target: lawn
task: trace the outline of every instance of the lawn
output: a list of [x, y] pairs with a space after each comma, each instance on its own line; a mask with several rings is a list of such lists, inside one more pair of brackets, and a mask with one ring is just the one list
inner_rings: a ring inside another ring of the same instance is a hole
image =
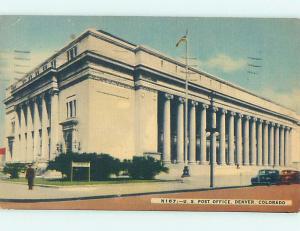
[[[67, 186], [86, 185], [90, 185], [109, 184], [115, 184], [134, 183], [145, 183], [164, 182], [168, 182], [165, 180], [138, 180], [132, 179], [116, 178], [107, 180], [99, 181], [73, 181], [69, 181], [61, 179], [57, 179], [53, 180], [41, 178], [36, 178], [34, 182], [36, 186], [37, 185], [41, 185], [58, 186]], [[24, 178], [19, 178], [17, 179], [9, 179], [3, 180], [7, 182], [18, 183], [27, 183], [27, 180]]]

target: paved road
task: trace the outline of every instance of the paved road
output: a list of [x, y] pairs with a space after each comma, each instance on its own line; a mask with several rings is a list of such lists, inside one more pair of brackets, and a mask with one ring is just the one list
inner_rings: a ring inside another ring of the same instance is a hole
[[[0, 207], [4, 209], [54, 209], [59, 210], [63, 209], [72, 210], [148, 210], [163, 210], [204, 211], [255, 211], [278, 212], [295, 212], [299, 210], [300, 204], [300, 185], [282, 185], [280, 186], [263, 186], [229, 189], [224, 189], [201, 191], [175, 193], [135, 196], [110, 198], [87, 200], [79, 200], [59, 202], [46, 202], [24, 203], [0, 202]], [[202, 198], [235, 199], [244, 199], [287, 200], [292, 200], [292, 206], [256, 206], [244, 205], [240, 206], [232, 205], [175, 205], [155, 204], [151, 204], [151, 198], [155, 197], [172, 198], [193, 198], [197, 199]]]

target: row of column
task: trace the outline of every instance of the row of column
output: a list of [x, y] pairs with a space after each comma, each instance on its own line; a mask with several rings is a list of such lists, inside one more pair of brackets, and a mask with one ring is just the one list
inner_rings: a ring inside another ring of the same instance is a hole
[[51, 156], [56, 150], [56, 144], [58, 140], [58, 113], [50, 113], [52, 112], [56, 112], [58, 108], [58, 91], [50, 91], [42, 94], [18, 105], [15, 108], [15, 121], [14, 138], [12, 158], [15, 160], [27, 162], [34, 161], [38, 159], [43, 160], [49, 160]]
[[[279, 124], [234, 112], [225, 110], [224, 108], [210, 107], [208, 105], [189, 100], [189, 115], [188, 143], [189, 147], [188, 152], [187, 159], [190, 164], [196, 163], [196, 107], [199, 103], [200, 109], [200, 124], [198, 134], [200, 135], [199, 164], [207, 164], [206, 158], [207, 144], [207, 135], [210, 135], [210, 149], [213, 153], [213, 161], [216, 162], [217, 158], [217, 135], [219, 138], [219, 143], [218, 164], [223, 165], [227, 164], [247, 165], [284, 166], [289, 163], [289, 158], [290, 138], [291, 128]], [[168, 93], [164, 94], [163, 119], [163, 162], [171, 162], [171, 114], [170, 101], [175, 97]], [[176, 162], [180, 163], [184, 162], [184, 106], [185, 102], [184, 98], [178, 97], [177, 112], [177, 135]], [[211, 134], [207, 132], [206, 122], [207, 116], [207, 111], [210, 113], [211, 127], [216, 128], [217, 120], [217, 111], [219, 114], [219, 123], [218, 132]], [[226, 114], [228, 114], [228, 120], [226, 124]], [[226, 162], [226, 149], [228, 153]], [[226, 125], [228, 132], [226, 137]]]

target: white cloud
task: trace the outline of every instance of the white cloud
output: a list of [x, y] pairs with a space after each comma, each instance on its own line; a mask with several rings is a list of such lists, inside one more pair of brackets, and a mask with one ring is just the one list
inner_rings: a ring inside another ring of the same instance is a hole
[[247, 64], [247, 61], [244, 59], [236, 59], [229, 56], [225, 54], [220, 53], [213, 57], [205, 61], [201, 61], [200, 63], [202, 67], [212, 69], [217, 69], [221, 70], [225, 72], [233, 72], [245, 68]]
[[300, 89], [295, 88], [290, 90], [289, 92], [279, 92], [269, 88], [267, 89], [263, 89], [260, 94], [265, 96], [269, 99], [280, 104], [296, 111], [298, 115], [299, 113], [300, 115]]

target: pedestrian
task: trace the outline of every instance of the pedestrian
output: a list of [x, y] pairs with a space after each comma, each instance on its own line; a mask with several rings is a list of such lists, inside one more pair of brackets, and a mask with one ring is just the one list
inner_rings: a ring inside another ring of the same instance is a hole
[[31, 190], [33, 189], [35, 174], [35, 172], [33, 168], [32, 169], [32, 164], [29, 164], [29, 166], [27, 170], [26, 171], [26, 178], [28, 181], [28, 189]]

